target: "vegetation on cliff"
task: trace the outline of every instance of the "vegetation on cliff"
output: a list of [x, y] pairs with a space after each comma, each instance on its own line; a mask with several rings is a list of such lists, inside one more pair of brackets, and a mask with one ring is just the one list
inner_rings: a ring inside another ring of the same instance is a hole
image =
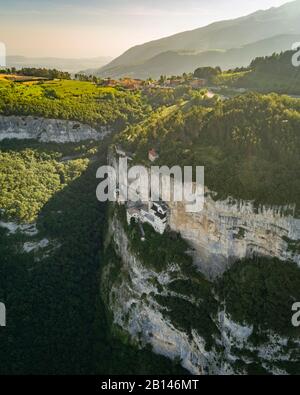
[[291, 309], [293, 304], [300, 299], [300, 270], [295, 263], [287, 262], [282, 262], [276, 259], [258, 257], [253, 259], [245, 259], [244, 261], [235, 263], [231, 269], [225, 273], [218, 285], [219, 289], [220, 298], [226, 306], [226, 310], [235, 321], [242, 324], [253, 325], [256, 332], [273, 330], [274, 332], [284, 336], [299, 337], [299, 329], [292, 326], [291, 319], [292, 314]]

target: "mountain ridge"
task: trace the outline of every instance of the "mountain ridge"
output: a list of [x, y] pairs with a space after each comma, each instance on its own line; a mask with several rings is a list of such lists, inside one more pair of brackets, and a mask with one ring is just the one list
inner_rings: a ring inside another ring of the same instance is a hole
[[[97, 74], [104, 77], [109, 76], [115, 77], [122, 76], [126, 73], [134, 77], [140, 76], [140, 73], [130, 72], [138, 65], [143, 66], [143, 75], [148, 77], [152, 76], [147, 67], [147, 63], [156, 56], [165, 52], [171, 51], [180, 52], [185, 51], [194, 52], [197, 56], [203, 52], [212, 51], [226, 51], [235, 49], [277, 36], [286, 35], [300, 35], [300, 26], [298, 22], [300, 17], [300, 0], [296, 0], [285, 4], [279, 7], [273, 7], [267, 10], [260, 10], [248, 15], [233, 19], [215, 22], [206, 26], [183, 32], [139, 45], [130, 48], [121, 55], [108, 64], [96, 71]], [[275, 48], [271, 48], [276, 51], [291, 49], [292, 41], [288, 46]], [[168, 64], [164, 64], [162, 71], [169, 75]], [[235, 61], [230, 67], [239, 67], [245, 65]], [[269, 55], [271, 52], [254, 54], [254, 56], [265, 55]], [[222, 60], [219, 66], [226, 67], [226, 61], [223, 66]], [[186, 66], [185, 71], [193, 71]]]
[[160, 53], [147, 61], [138, 65], [114, 67], [110, 69], [107, 68], [105, 72], [100, 74], [101, 76], [114, 77], [119, 77], [132, 76], [144, 79], [150, 77], [157, 78], [161, 75], [175, 75], [193, 71], [198, 67], [210, 66], [215, 67], [221, 64], [223, 69], [229, 69], [237, 67], [237, 62], [240, 67], [249, 65], [254, 58], [262, 56], [269, 56], [276, 52], [284, 51], [290, 47], [290, 42], [294, 42], [299, 37], [296, 35], [281, 35], [249, 44], [243, 47], [230, 49], [226, 51], [218, 50], [212, 50], [203, 52], [199, 54], [193, 54], [182, 52], [168, 51]]

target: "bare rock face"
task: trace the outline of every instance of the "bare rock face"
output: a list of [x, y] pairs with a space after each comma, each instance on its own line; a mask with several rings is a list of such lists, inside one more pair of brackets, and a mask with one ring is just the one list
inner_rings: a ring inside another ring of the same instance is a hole
[[131, 339], [141, 347], [150, 344], [154, 352], [165, 356], [171, 359], [181, 360], [182, 366], [195, 375], [202, 375], [206, 372], [217, 373], [226, 367], [217, 368], [214, 359], [216, 354], [205, 350], [205, 341], [194, 331], [192, 337], [183, 331], [175, 327], [169, 320], [164, 317], [163, 311], [154, 299], [160, 292], [156, 284], [163, 288], [171, 282], [175, 272], [179, 269], [171, 265], [167, 270], [159, 274], [145, 267], [138, 257], [132, 253], [126, 233], [118, 219], [114, 217], [110, 223], [110, 232], [113, 236], [114, 244], [117, 253], [122, 259], [122, 269], [118, 274], [117, 282], [111, 282], [111, 271], [116, 270], [109, 264], [103, 272], [101, 288], [106, 295], [108, 308], [113, 315], [114, 324], [121, 328], [130, 335]]
[[106, 127], [102, 127], [99, 132], [88, 125], [73, 121], [41, 118], [29, 116], [0, 116], [0, 141], [7, 139], [32, 139], [40, 141], [40, 142], [75, 143], [86, 140], [102, 140], [104, 137], [112, 131]]
[[179, 233], [191, 245], [191, 253], [199, 269], [208, 277], [212, 279], [224, 273], [234, 261], [255, 255], [260, 255], [278, 258], [283, 261], [291, 260], [300, 265], [300, 253], [289, 247], [300, 239], [300, 220], [294, 217], [292, 207], [273, 208], [264, 206], [255, 208], [251, 202], [239, 201], [229, 198], [224, 201], [215, 201], [208, 195], [205, 200], [204, 211], [197, 213], [187, 213], [183, 204], [175, 203], [170, 204], [170, 228]]
[[254, 344], [250, 337], [256, 332], [253, 325], [237, 323], [232, 320], [224, 304], [220, 304], [217, 314], [212, 313], [211, 317], [216, 327], [216, 331], [212, 335], [213, 343], [212, 347], [207, 347], [206, 340], [194, 328], [190, 334], [169, 318], [165, 307], [160, 305], [157, 300], [157, 296], [184, 298], [186, 300], [190, 297], [169, 290], [168, 285], [179, 278], [183, 278], [179, 265], [171, 264], [161, 272], [156, 272], [146, 266], [138, 255], [133, 252], [125, 230], [120, 220], [115, 214], [109, 221], [109, 233], [112, 238], [115, 251], [120, 259], [120, 266], [115, 266], [112, 260], [103, 268], [101, 288], [107, 308], [110, 312], [114, 325], [128, 335], [132, 342], [141, 348], [150, 345], [155, 353], [163, 355], [173, 360], [181, 361], [182, 366], [194, 375], [217, 374], [225, 375], [230, 374], [248, 374], [247, 367], [255, 362], [269, 373], [274, 374], [288, 374], [283, 365], [287, 361], [296, 363], [298, 359], [299, 339], [290, 342], [288, 338], [281, 336], [270, 330], [264, 332], [264, 340]]
[[60, 244], [54, 239], [50, 240], [46, 238], [42, 238], [38, 230], [36, 223], [19, 223], [11, 221], [8, 222], [0, 220], [0, 228], [7, 230], [7, 236], [9, 237], [17, 234], [22, 236], [21, 241], [16, 241], [14, 242], [16, 252], [23, 253], [34, 253], [34, 261], [38, 262], [51, 255], [53, 251], [60, 247]]

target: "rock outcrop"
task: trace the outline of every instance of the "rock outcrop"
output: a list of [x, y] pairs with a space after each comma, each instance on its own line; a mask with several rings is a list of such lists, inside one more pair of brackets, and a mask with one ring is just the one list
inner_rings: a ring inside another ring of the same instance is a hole
[[231, 199], [224, 201], [214, 201], [210, 195], [205, 197], [204, 211], [197, 213], [186, 213], [184, 204], [170, 203], [170, 228], [178, 233], [190, 244], [193, 257], [196, 264], [207, 277], [214, 278], [222, 274], [235, 260], [258, 255], [278, 258], [283, 261], [291, 260], [300, 265], [300, 252], [292, 248], [293, 243], [297, 243], [300, 239], [300, 220], [294, 217], [292, 207], [276, 208], [262, 206], [255, 209], [253, 203]]
[[48, 142], [65, 143], [69, 142], [74, 143], [87, 140], [100, 140], [102, 139], [111, 132], [110, 127], [102, 127], [99, 132], [88, 125], [73, 121], [50, 119], [28, 116], [0, 116], [0, 141], [7, 139], [34, 139], [44, 143]]
[[16, 252], [21, 253], [34, 253], [34, 261], [38, 262], [51, 255], [53, 251], [60, 247], [60, 245], [57, 240], [44, 238], [40, 235], [36, 223], [18, 223], [13, 221], [7, 222], [0, 219], [0, 228], [5, 229], [7, 233], [6, 237], [13, 237], [17, 234], [17, 238], [15, 240], [14, 245]]

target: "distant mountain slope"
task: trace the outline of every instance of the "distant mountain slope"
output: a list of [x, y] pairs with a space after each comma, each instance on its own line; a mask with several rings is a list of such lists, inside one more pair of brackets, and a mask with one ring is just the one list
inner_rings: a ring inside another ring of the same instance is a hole
[[34, 67], [38, 68], [42, 67], [49, 68], [55, 68], [60, 70], [69, 72], [73, 73], [78, 72], [83, 69], [87, 69], [99, 67], [103, 66], [109, 62], [112, 59], [108, 57], [82, 58], [75, 59], [70, 58], [66, 58], [44, 57], [43, 58], [33, 57], [33, 58], [21, 56], [7, 56], [7, 66], [10, 67], [22, 68], [23, 67]]
[[259, 56], [267, 56], [277, 52], [284, 51], [291, 48], [291, 43], [296, 42], [300, 35], [281, 35], [250, 44], [243, 47], [230, 49], [225, 51], [217, 50], [206, 51], [196, 55], [176, 52], [172, 51], [164, 52], [139, 65], [114, 67], [96, 72], [97, 75], [114, 77], [131, 76], [144, 79], [150, 77], [157, 78], [161, 75], [179, 75], [185, 72], [193, 72], [197, 67], [206, 66], [219, 66], [223, 69], [236, 68], [234, 67], [248, 66], [253, 59]]
[[[173, 62], [179, 63], [178, 70], [189, 71], [190, 64], [194, 65], [199, 60], [195, 58], [199, 56], [202, 65], [207, 65], [214, 60], [223, 68], [228, 67], [241, 66], [252, 58], [259, 55], [266, 55], [271, 53], [252, 53], [257, 49], [247, 46], [273, 39], [272, 51], [278, 51], [289, 48], [293, 42], [286, 42], [282, 48], [283, 38], [279, 39], [278, 48], [275, 41], [281, 37], [286, 37], [300, 34], [300, 0], [296, 0], [277, 8], [272, 8], [265, 11], [258, 11], [250, 15], [232, 20], [217, 22], [198, 29], [181, 33], [131, 48], [122, 55], [100, 69], [98, 74], [104, 76], [121, 76], [127, 74], [135, 76], [149, 76], [153, 73], [161, 73], [172, 74], [169, 70], [171, 64], [174, 68], [173, 73], [177, 71]], [[239, 59], [237, 52], [242, 46], [244, 59]], [[230, 50], [234, 53], [227, 52], [227, 57], [221, 56], [222, 52]], [[263, 50], [259, 43], [259, 50]], [[228, 60], [233, 56], [232, 62]]]

